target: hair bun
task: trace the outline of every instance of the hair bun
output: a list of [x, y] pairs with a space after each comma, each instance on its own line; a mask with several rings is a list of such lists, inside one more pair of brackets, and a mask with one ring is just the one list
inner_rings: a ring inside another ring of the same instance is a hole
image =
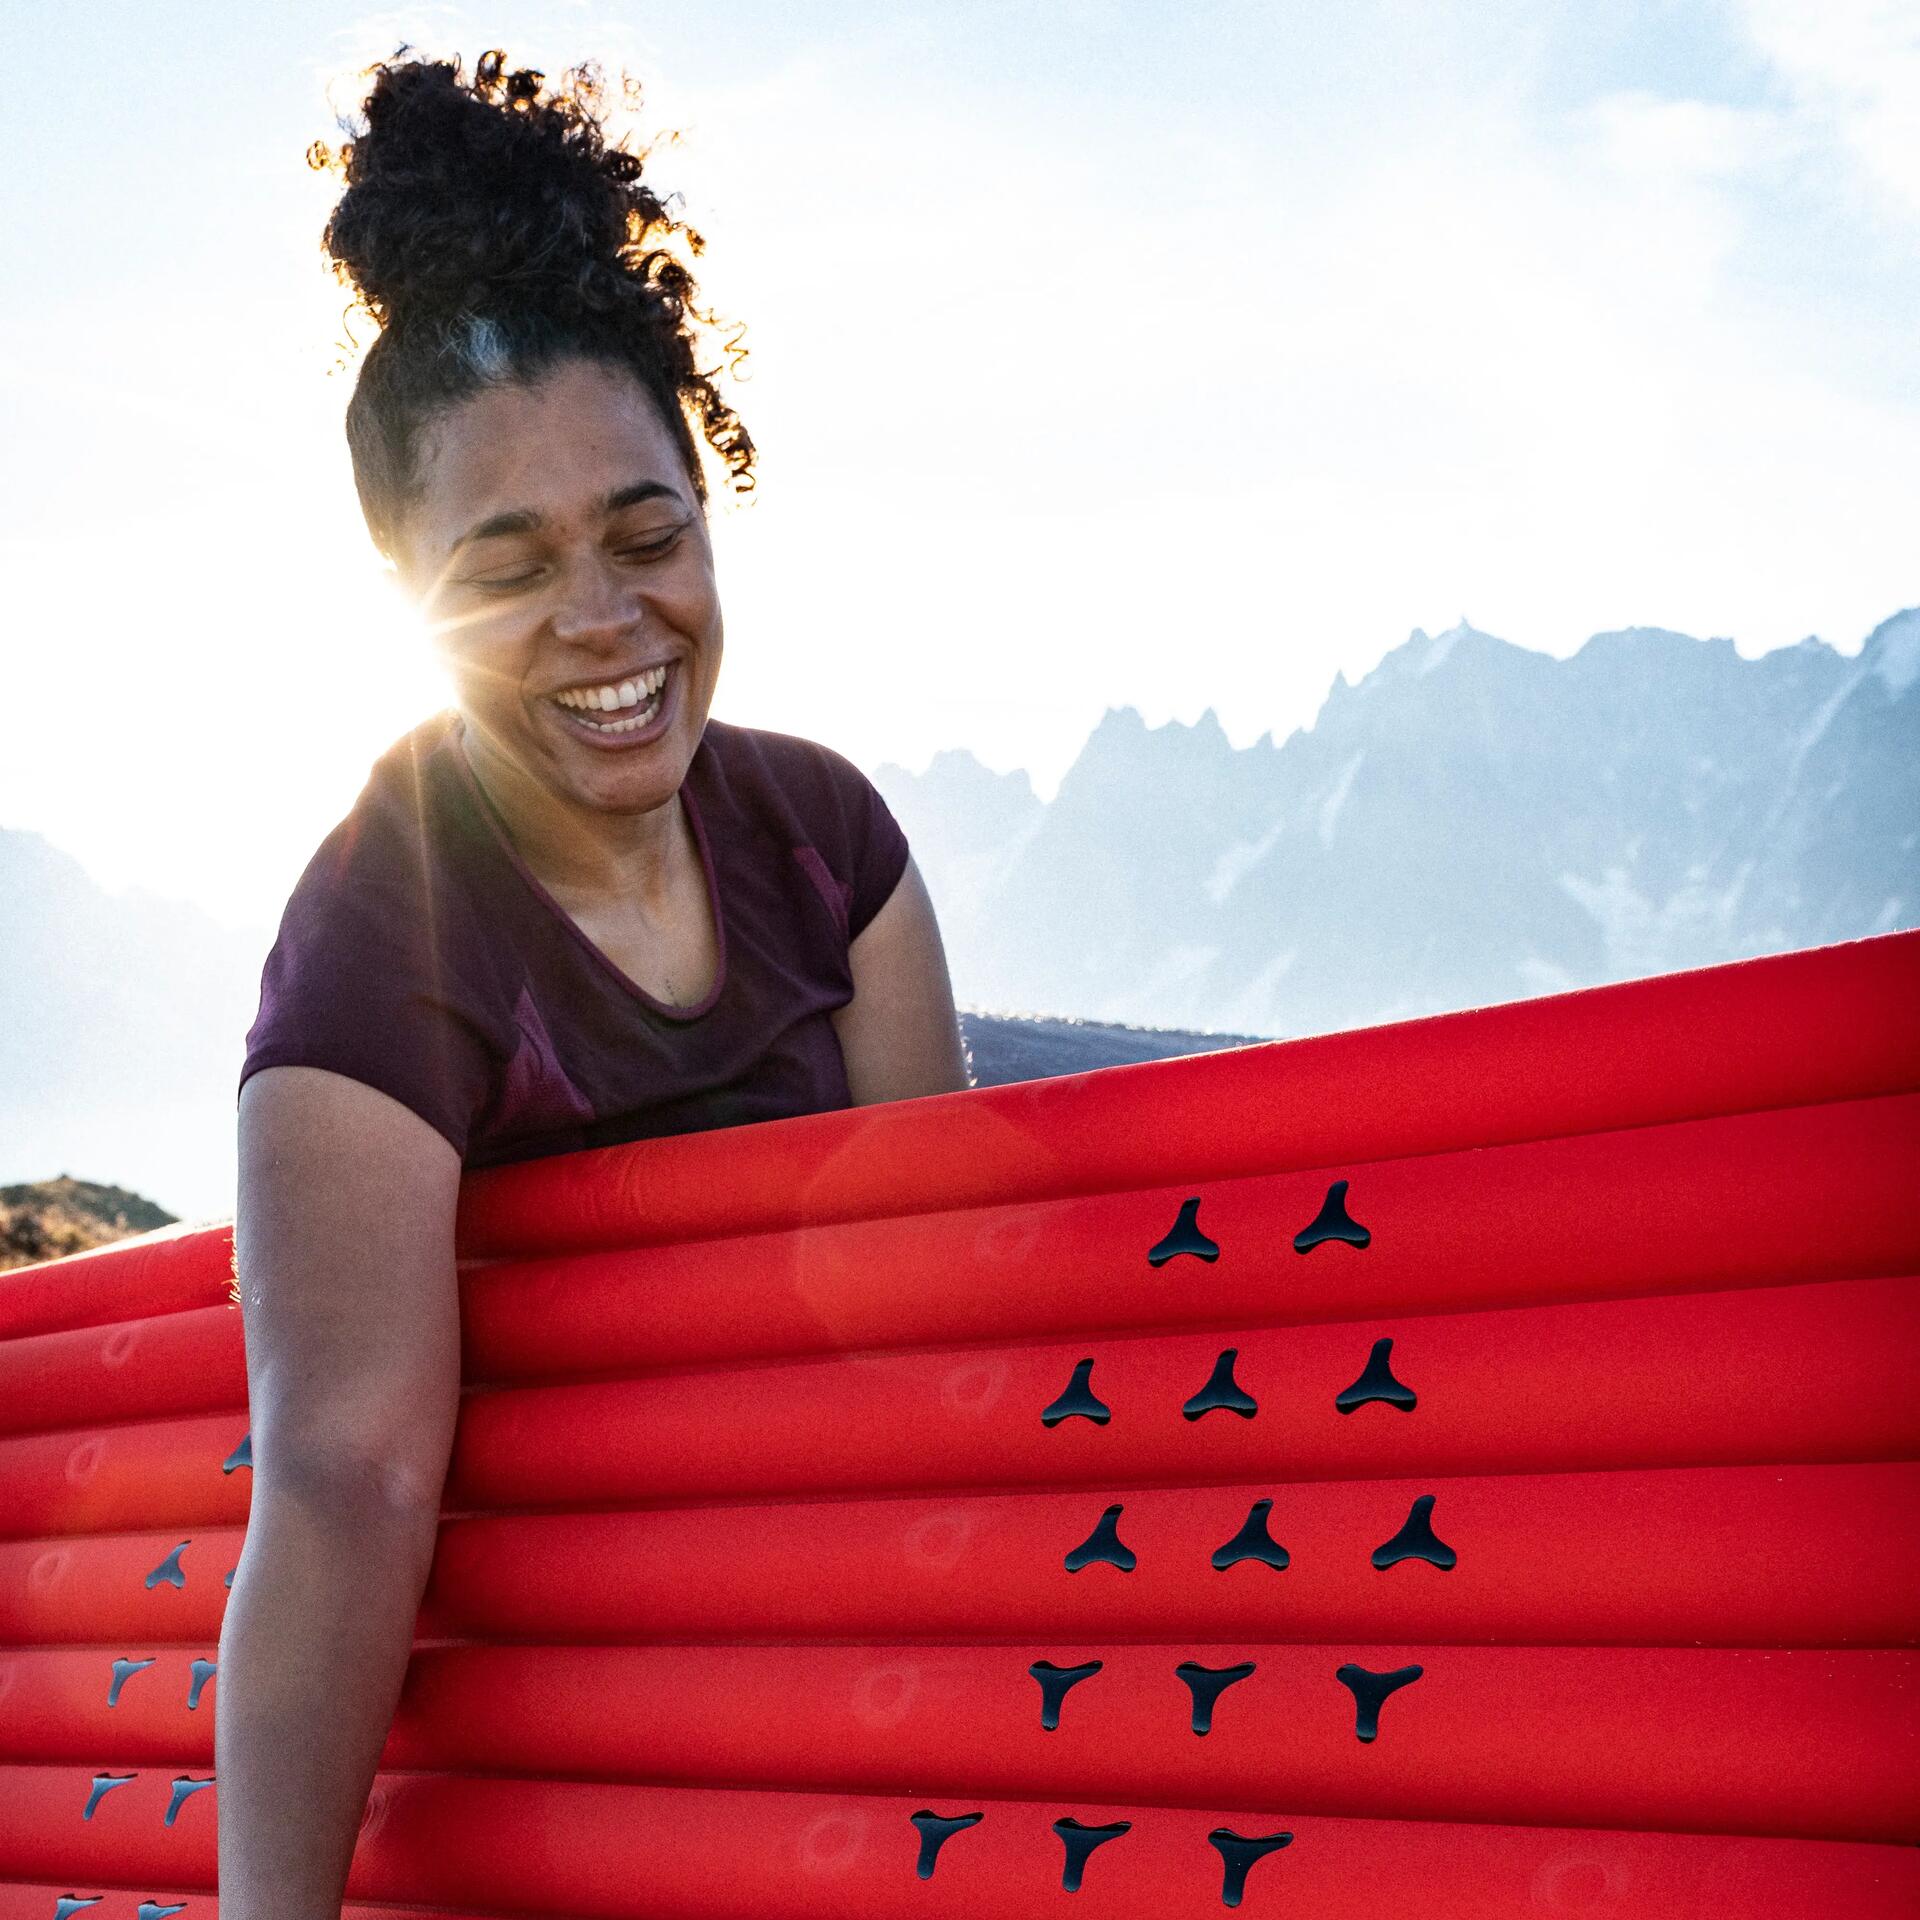
[[[643, 158], [606, 141], [601, 124], [602, 78], [591, 62], [572, 69], [554, 89], [535, 69], [509, 71], [503, 53], [484, 54], [467, 79], [458, 60], [421, 61], [406, 50], [371, 70], [372, 86], [340, 152], [310, 149], [310, 164], [342, 170], [346, 182], [323, 237], [336, 271], [380, 328], [361, 361], [345, 420], [356, 485], [372, 539], [390, 559], [403, 552], [406, 520], [420, 490], [422, 430], [438, 413], [508, 379], [530, 382], [572, 355], [626, 370], [655, 404], [703, 504], [708, 496], [699, 440], [723, 462], [738, 493], [754, 487], [755, 444], [718, 384], [720, 368], [701, 365], [704, 337], [723, 323], [702, 308], [687, 254], [699, 255], [704, 243], [643, 178]], [[722, 348], [734, 375], [746, 353], [736, 326]]]
[[402, 61], [403, 47], [393, 62], [380, 64], [362, 109], [364, 123], [335, 156], [316, 148], [314, 164], [342, 166], [346, 184], [325, 231], [324, 246], [367, 310], [383, 328], [421, 318], [529, 307], [606, 307], [618, 299], [626, 251], [655, 228], [676, 228], [658, 198], [641, 181], [641, 160], [606, 143], [599, 120], [602, 86], [597, 69], [586, 65], [565, 75], [564, 89], [546, 92], [544, 75], [528, 68], [509, 72], [502, 52], [482, 55], [469, 82], [458, 61]]

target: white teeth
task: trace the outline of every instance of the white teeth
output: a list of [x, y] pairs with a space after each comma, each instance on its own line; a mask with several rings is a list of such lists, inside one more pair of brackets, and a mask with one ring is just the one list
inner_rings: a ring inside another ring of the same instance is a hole
[[626, 733], [644, 728], [657, 716], [660, 703], [656, 696], [647, 700], [646, 704], [630, 717], [615, 721], [589, 719], [585, 711], [580, 712], [580, 723], [602, 734]]
[[662, 665], [620, 683], [610, 683], [595, 687], [563, 689], [551, 696], [558, 704], [574, 710], [611, 712], [633, 707], [659, 691], [667, 675], [668, 666]]

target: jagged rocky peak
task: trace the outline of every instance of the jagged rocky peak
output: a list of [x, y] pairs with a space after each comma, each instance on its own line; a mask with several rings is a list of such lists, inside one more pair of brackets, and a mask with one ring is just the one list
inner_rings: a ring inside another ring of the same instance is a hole
[[[1424, 678], [1436, 672], [1455, 659], [1463, 644], [1517, 652], [1509, 643], [1474, 627], [1464, 613], [1455, 625], [1438, 634], [1429, 635], [1424, 628], [1415, 627], [1403, 644], [1388, 651], [1376, 666], [1356, 684], [1363, 686], [1371, 682], [1388, 683], [1410, 678]], [[1352, 688], [1341, 671], [1329, 692], [1329, 700]]]
[[1478, 633], [1463, 613], [1456, 625], [1430, 640], [1416, 657], [1414, 665], [1416, 673], [1421, 677], [1426, 677], [1445, 665], [1462, 641], [1473, 638], [1493, 638]]
[[1503, 640], [1463, 618], [1439, 634], [1416, 629], [1362, 678], [1340, 672], [1313, 723], [1262, 754], [1231, 751], [1214, 715], [1151, 729], [1134, 708], [1109, 711], [1022, 843], [1000, 862], [956, 862], [943, 877], [965, 909], [948, 948], [957, 988], [981, 1005], [1030, 1007], [1095, 1019], [1251, 1033], [1321, 1031], [1860, 935], [1912, 923], [1920, 894], [1908, 700], [1920, 679], [1920, 609], [1882, 624], [1863, 658], [1809, 645], [1743, 658], [1729, 639], [1704, 641], [1652, 624], [1599, 633], [1569, 658]]
[[1148, 733], [1165, 734], [1175, 738], [1189, 734], [1203, 738], [1224, 740], [1226, 736], [1215, 709], [1209, 705], [1192, 723], [1173, 718], [1155, 725], [1149, 725], [1138, 710], [1131, 705], [1107, 708], [1093, 733], [1096, 738], [1103, 733], [1135, 736]]
[[930, 776], [977, 780], [983, 778], [995, 781], [1006, 780], [1026, 782], [1025, 769], [1018, 769], [1008, 774], [999, 774], [979, 760], [970, 750], [963, 748], [946, 748], [935, 751], [928, 769]]
[[883, 763], [874, 769], [874, 782], [885, 795], [910, 792], [960, 806], [987, 804], [1000, 809], [1040, 805], [1025, 768], [1002, 773], [986, 765], [966, 748], [936, 750], [924, 772], [916, 773], [896, 763]]
[[1579, 646], [1566, 662], [1578, 679], [1586, 680], [1676, 674], [1695, 680], [1737, 670], [1741, 663], [1731, 638], [1719, 637], [1703, 639], [1656, 626], [1632, 626], [1595, 633]]
[[1191, 724], [1174, 718], [1153, 726], [1131, 705], [1107, 709], [1082, 750], [1079, 764], [1131, 763], [1141, 747], [1150, 741], [1158, 754], [1174, 753], [1209, 761], [1230, 759], [1235, 751], [1215, 711], [1210, 705]]
[[1841, 657], [1839, 650], [1817, 634], [1809, 634], [1789, 647], [1776, 650], [1784, 654], [1802, 656]]
[[937, 749], [924, 773], [917, 776], [890, 762], [876, 769], [875, 780], [884, 787], [887, 780], [923, 782], [929, 790], [949, 791], [959, 796], [991, 792], [1003, 798], [1035, 799], [1027, 770], [1018, 768], [1005, 773], [994, 771], [965, 748]]
[[1130, 705], [1105, 709], [1090, 738], [1090, 742], [1104, 738], [1141, 736], [1148, 730], [1144, 718], [1137, 709]]
[[1868, 636], [1862, 651], [1862, 660], [1885, 686], [1892, 700], [1901, 700], [1920, 677], [1920, 605], [1897, 613], [1882, 623]]
[[997, 773], [964, 748], [936, 751], [925, 773], [914, 774], [894, 763], [876, 768], [873, 781], [916, 847], [924, 871], [937, 866], [983, 834], [993, 844], [1015, 837], [1045, 810], [1025, 769]]

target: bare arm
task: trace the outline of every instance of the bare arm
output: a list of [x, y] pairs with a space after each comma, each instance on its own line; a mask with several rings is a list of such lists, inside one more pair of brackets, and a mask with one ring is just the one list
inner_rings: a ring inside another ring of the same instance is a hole
[[460, 1346], [452, 1231], [461, 1165], [450, 1143], [406, 1107], [361, 1083], [313, 1068], [268, 1068], [248, 1079], [240, 1101], [236, 1262], [242, 1293], [254, 1469], [249, 1527], [222, 1628], [216, 1706], [221, 1920], [336, 1920], [362, 1812], [399, 1695], [431, 1558], [458, 1403]]
[[961, 1089], [969, 1086], [946, 961], [932, 903], [916, 867], [910, 860], [892, 895], [850, 945], [855, 997], [832, 1016], [845, 1061], [853, 1104], [863, 1105]]

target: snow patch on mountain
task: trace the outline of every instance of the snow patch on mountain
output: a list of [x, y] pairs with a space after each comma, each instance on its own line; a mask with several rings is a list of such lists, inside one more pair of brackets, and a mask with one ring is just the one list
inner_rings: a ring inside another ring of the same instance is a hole
[[1210, 904], [1216, 906], [1223, 905], [1241, 879], [1261, 861], [1279, 840], [1287, 823], [1283, 817], [1256, 840], [1235, 841], [1219, 854], [1202, 888]]
[[1447, 661], [1463, 635], [1474, 631], [1463, 615], [1460, 622], [1453, 628], [1430, 640], [1415, 669], [1417, 677], [1427, 678]]
[[1320, 806], [1317, 823], [1317, 834], [1322, 847], [1331, 847], [1338, 818], [1350, 792], [1356, 775], [1365, 757], [1363, 748], [1352, 756], [1341, 771], [1332, 790]]
[[1639, 977], [1664, 970], [1665, 956], [1679, 948], [1708, 956], [1713, 960], [1732, 958], [1743, 952], [1780, 950], [1794, 944], [1784, 929], [1767, 929], [1761, 946], [1731, 937], [1748, 875], [1745, 867], [1717, 886], [1698, 869], [1690, 869], [1682, 883], [1658, 899], [1637, 887], [1625, 867], [1609, 865], [1598, 882], [1566, 871], [1557, 876], [1560, 887], [1592, 916], [1604, 940], [1608, 964], [1617, 977]]
[[1856, 665], [1816, 711], [1811, 720], [1796, 742], [1789, 767], [1790, 777], [1796, 775], [1807, 755], [1827, 733], [1835, 717], [1860, 684], [1866, 669]]

